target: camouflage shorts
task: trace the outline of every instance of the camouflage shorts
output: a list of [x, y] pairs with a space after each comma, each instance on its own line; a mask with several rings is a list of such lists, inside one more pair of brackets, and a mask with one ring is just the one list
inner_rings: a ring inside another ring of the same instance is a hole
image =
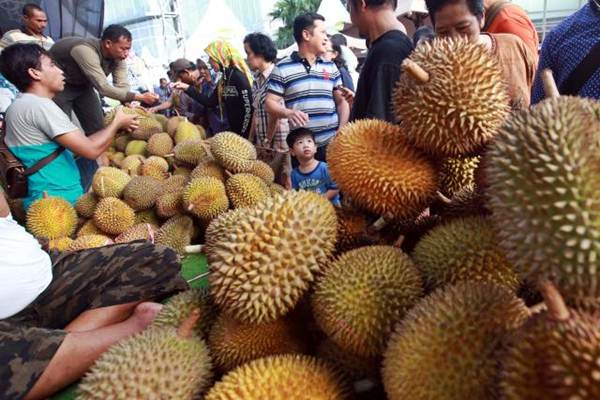
[[160, 301], [178, 291], [187, 289], [187, 284], [180, 276], [180, 264], [176, 253], [166, 247], [142, 241], [125, 244], [112, 245], [106, 247], [64, 254], [55, 261], [53, 269], [54, 279], [45, 291], [31, 304], [15, 316], [0, 321], [0, 399], [18, 399], [23, 397], [34, 385], [58, 349], [67, 333], [61, 329], [86, 310], [142, 300]]

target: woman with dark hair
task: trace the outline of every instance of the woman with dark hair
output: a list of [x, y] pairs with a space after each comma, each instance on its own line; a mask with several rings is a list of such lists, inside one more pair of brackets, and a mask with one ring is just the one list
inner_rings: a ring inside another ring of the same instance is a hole
[[354, 84], [351, 76], [349, 72], [347, 64], [342, 54], [342, 45], [345, 45], [345, 38], [341, 35], [333, 35], [329, 40], [329, 45], [327, 51], [326, 58], [335, 63], [339, 70], [342, 78], [343, 86], [354, 92]]
[[269, 117], [264, 107], [267, 90], [267, 82], [275, 66], [274, 62], [277, 55], [276, 47], [269, 37], [261, 33], [253, 33], [246, 36], [244, 40], [244, 45], [249, 66], [255, 72], [252, 90], [254, 113], [250, 136], [258, 148], [259, 158], [270, 164], [276, 175], [277, 182], [289, 186], [291, 165], [286, 138], [289, 131], [287, 119], [273, 119]]

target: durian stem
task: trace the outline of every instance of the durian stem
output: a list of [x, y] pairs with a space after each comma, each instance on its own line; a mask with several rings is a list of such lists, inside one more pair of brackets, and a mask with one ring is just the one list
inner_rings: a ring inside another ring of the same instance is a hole
[[544, 301], [548, 309], [548, 313], [557, 321], [563, 321], [569, 319], [569, 312], [566, 306], [563, 298], [560, 293], [551, 281], [545, 281], [539, 284], [539, 289], [544, 299]]
[[234, 174], [229, 171], [230, 170], [225, 170], [225, 174], [226, 174], [228, 178], [233, 176]]
[[204, 246], [202, 245], [190, 245], [185, 247], [185, 252], [188, 254], [197, 254], [202, 252]]
[[426, 72], [423, 68], [413, 61], [409, 59], [405, 59], [402, 64], [402, 68], [404, 72], [408, 73], [411, 77], [420, 83], [427, 83], [430, 79], [429, 73]]
[[164, 158], [171, 158], [175, 156], [174, 153], [172, 153], [164, 155]]
[[194, 328], [196, 324], [200, 317], [200, 309], [196, 307], [191, 313], [181, 324], [178, 329], [177, 333], [180, 338], [190, 338], [192, 334]]
[[436, 194], [437, 198], [442, 202], [445, 204], [451, 204], [452, 202], [452, 200], [447, 197], [439, 191], [437, 191]]
[[555, 98], [560, 96], [560, 93], [554, 79], [552, 71], [549, 69], [544, 69], [541, 74], [542, 82], [543, 80], [544, 91], [547, 98]]

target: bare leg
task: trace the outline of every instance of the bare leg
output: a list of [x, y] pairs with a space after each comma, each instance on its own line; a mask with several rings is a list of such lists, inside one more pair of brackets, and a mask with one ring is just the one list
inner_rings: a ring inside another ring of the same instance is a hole
[[82, 377], [100, 355], [107, 350], [110, 346], [123, 339], [141, 331], [149, 325], [160, 310], [162, 306], [157, 303], [144, 302], [138, 305], [129, 319], [116, 324], [85, 332], [73, 332], [68, 334], [43, 373], [34, 386], [25, 398], [26, 400], [43, 399], [53, 394]]
[[66, 326], [64, 329], [69, 332], [83, 332], [97, 329], [124, 321], [131, 316], [136, 306], [142, 302], [134, 302], [112, 306], [99, 308], [88, 310], [84, 312]]

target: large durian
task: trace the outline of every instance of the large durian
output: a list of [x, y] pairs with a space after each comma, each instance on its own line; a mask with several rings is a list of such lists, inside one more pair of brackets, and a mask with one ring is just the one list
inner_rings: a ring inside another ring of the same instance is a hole
[[200, 177], [191, 181], [186, 187], [183, 193], [183, 199], [184, 207], [196, 216], [205, 220], [210, 220], [228, 209], [229, 205], [229, 201], [223, 183], [217, 179], [212, 177]]
[[38, 238], [55, 239], [72, 235], [77, 225], [77, 213], [71, 204], [67, 201], [60, 197], [47, 197], [45, 194], [44, 197], [33, 202], [27, 212], [27, 221], [26, 223], [28, 231], [34, 236]]
[[179, 123], [175, 131], [174, 138], [176, 144], [179, 144], [185, 141], [190, 140], [199, 140], [204, 139], [204, 132], [201, 132], [197, 126], [190, 122], [186, 119], [185, 119]]
[[181, 255], [185, 254], [185, 247], [190, 245], [194, 232], [194, 226], [193, 221], [189, 216], [177, 215], [168, 220], [161, 226], [156, 235], [156, 243], [164, 245], [174, 250]]
[[[509, 98], [504, 76], [495, 56], [481, 44], [473, 42], [466, 38], [437, 38], [432, 41], [418, 45], [406, 62], [408, 72], [401, 74], [398, 86], [393, 95], [393, 103], [396, 115], [403, 131], [414, 144], [422, 150], [439, 157], [455, 157], [476, 154], [493, 138], [509, 113]], [[418, 80], [413, 76], [411, 66], [415, 64], [425, 72]]]
[[249, 170], [253, 165], [257, 158], [256, 150], [250, 141], [235, 133], [231, 132], [221, 132], [214, 136], [210, 142], [210, 149], [213, 156], [224, 168], [234, 173], [238, 173]]
[[333, 369], [323, 362], [312, 357], [301, 355], [279, 355], [259, 359], [237, 368], [226, 375], [206, 395], [205, 400], [289, 400], [293, 399], [328, 400], [339, 400], [346, 399], [348, 395], [347, 389]]
[[507, 289], [490, 283], [474, 282], [462, 282], [436, 290], [416, 305], [399, 325], [389, 340], [383, 366], [383, 382], [389, 400], [464, 400], [468, 399], [487, 400], [498, 399], [497, 386], [498, 358], [502, 341], [528, 318], [529, 312], [524, 303]]
[[226, 312], [242, 322], [251, 323], [270, 322], [284, 315], [295, 306], [320, 271], [334, 249], [337, 225], [334, 208], [328, 200], [316, 193], [299, 191], [269, 198], [256, 206], [238, 214], [238, 223], [222, 227], [221, 240], [211, 246], [207, 255], [211, 272], [209, 280], [215, 302]]
[[101, 230], [111, 235], [118, 235], [124, 232], [135, 224], [135, 213], [133, 209], [121, 200], [110, 197], [100, 200], [94, 213], [94, 224]]
[[206, 287], [199, 289], [190, 289], [177, 294], [169, 298], [151, 324], [157, 327], [177, 327], [188, 317], [193, 310], [199, 309], [201, 317], [198, 324], [195, 325], [194, 332], [201, 338], [206, 339], [218, 314], [218, 310], [211, 299], [209, 291]]
[[216, 178], [225, 183], [227, 178], [226, 177], [226, 172], [220, 164], [215, 161], [207, 161], [200, 164], [191, 171], [190, 178], [193, 179], [198, 178], [204, 176], [211, 176]]
[[209, 152], [209, 145], [202, 140], [191, 140], [186, 140], [176, 145], [174, 149], [174, 155], [176, 160], [192, 166], [196, 166], [204, 162], [212, 160], [212, 157]]
[[88, 192], [81, 196], [77, 201], [75, 205], [75, 210], [77, 211], [78, 215], [84, 218], [92, 218], [93, 214], [98, 202], [98, 198], [92, 192]]
[[115, 243], [126, 243], [138, 240], [144, 240], [153, 242], [154, 240], [155, 233], [158, 229], [157, 225], [153, 225], [146, 223], [140, 223], [131, 227], [115, 238]]
[[130, 134], [132, 138], [140, 140], [147, 140], [154, 134], [162, 132], [162, 124], [153, 118], [149, 116], [139, 118], [139, 127]]
[[91, 234], [78, 237], [69, 245], [68, 251], [76, 251], [94, 248], [106, 246], [115, 243], [108, 237], [103, 235], [95, 234]]
[[422, 275], [427, 289], [431, 290], [444, 285], [466, 280], [471, 280], [491, 282], [504, 286], [515, 291], [519, 287], [520, 282], [512, 264], [507, 261], [504, 251], [499, 245], [490, 219], [485, 217], [470, 217], [451, 220], [434, 228], [419, 241], [412, 254], [415, 263]]
[[440, 168], [440, 190], [445, 196], [452, 197], [465, 188], [474, 188], [475, 184], [475, 172], [479, 164], [479, 157], [459, 157], [457, 158], [448, 158], [443, 161]]
[[227, 238], [233, 228], [238, 224], [241, 217], [246, 210], [242, 208], [237, 208], [239, 209], [230, 210], [221, 214], [210, 222], [205, 232], [205, 243], [203, 248], [203, 252], [208, 255], [211, 251], [211, 247], [219, 243], [223, 240]]
[[163, 190], [162, 182], [150, 176], [136, 176], [131, 179], [124, 189], [122, 195], [125, 202], [136, 211], [152, 208]]
[[427, 207], [434, 197], [438, 188], [438, 170], [429, 159], [409, 144], [400, 128], [384, 121], [376, 120], [359, 120], [343, 127], [328, 147], [327, 157], [331, 176], [343, 193], [351, 198], [353, 203], [362, 208], [382, 216], [389, 214], [395, 218], [414, 217]]
[[171, 153], [173, 149], [174, 144], [172, 138], [166, 133], [158, 133], [153, 135], [152, 135], [148, 141], [146, 150], [149, 154], [163, 157]]
[[204, 341], [192, 335], [192, 329], [200, 313], [195, 313], [178, 328], [156, 328], [148, 329], [139, 334], [118, 343], [100, 356], [78, 387], [79, 399], [86, 400], [96, 399], [101, 400], [111, 399], [120, 400], [143, 399], [171, 399], [192, 400], [210, 384], [212, 374], [210, 357]]
[[593, 100], [569, 97], [559, 97], [546, 100], [512, 117], [503, 127], [486, 154], [484, 163], [488, 186], [486, 194], [498, 232], [498, 242], [505, 249], [507, 257], [523, 277], [534, 282], [552, 278], [568, 302], [595, 306], [600, 298], [600, 217], [596, 205], [600, 200], [600, 103]]
[[249, 173], [240, 173], [232, 176], [228, 179], [225, 185], [227, 195], [231, 202], [234, 208], [247, 207], [254, 206], [259, 202], [270, 196], [270, 191], [268, 186], [261, 178]]
[[92, 187], [95, 194], [100, 198], [113, 197], [120, 198], [125, 187], [130, 180], [130, 176], [125, 172], [113, 167], [101, 167], [95, 172], [92, 182]]
[[365, 357], [374, 357], [381, 354], [394, 327], [423, 294], [421, 277], [411, 259], [400, 250], [390, 246], [370, 246], [356, 249], [345, 253], [327, 267], [322, 278], [318, 281], [312, 299], [312, 303], [315, 319], [323, 331], [335, 342], [346, 351]]

